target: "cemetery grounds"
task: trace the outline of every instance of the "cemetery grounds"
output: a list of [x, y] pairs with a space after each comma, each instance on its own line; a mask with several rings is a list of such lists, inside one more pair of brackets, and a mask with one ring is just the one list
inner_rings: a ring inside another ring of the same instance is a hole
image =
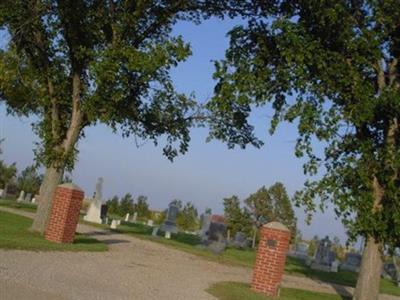
[[[45, 241], [38, 236], [32, 236], [27, 230], [31, 221], [27, 218], [15, 215], [16, 210], [20, 214], [31, 217], [36, 208], [29, 204], [18, 204], [13, 201], [1, 200], [0, 209], [11, 209], [13, 213], [0, 212], [0, 248], [34, 250], [29, 252], [17, 250], [0, 250], [0, 288], [17, 297], [8, 299], [63, 299], [64, 294], [75, 298], [101, 298], [128, 299], [134, 293], [136, 299], [160, 299], [160, 292], [171, 291], [167, 296], [163, 294], [162, 299], [214, 299], [211, 294], [220, 299], [269, 299], [261, 295], [251, 292], [248, 287], [251, 276], [251, 270], [255, 257], [254, 251], [247, 251], [228, 248], [222, 255], [217, 256], [199, 247], [195, 236], [180, 233], [172, 235], [170, 240], [151, 236], [152, 227], [137, 223], [123, 223], [116, 230], [110, 231], [108, 226], [80, 223], [78, 229], [79, 234], [72, 245], [62, 246]], [[328, 273], [312, 270], [300, 261], [289, 257], [286, 266], [281, 299], [347, 299], [346, 296], [334, 296], [334, 292], [349, 296], [352, 289], [343, 286], [355, 287], [357, 274], [350, 272]], [[381, 293], [387, 294], [382, 299], [400, 299], [400, 289], [387, 279], [381, 279]], [[125, 291], [109, 285], [117, 281], [119, 287], [126, 287]], [[86, 251], [79, 254], [75, 251]], [[171, 273], [165, 275], [165, 270]]]

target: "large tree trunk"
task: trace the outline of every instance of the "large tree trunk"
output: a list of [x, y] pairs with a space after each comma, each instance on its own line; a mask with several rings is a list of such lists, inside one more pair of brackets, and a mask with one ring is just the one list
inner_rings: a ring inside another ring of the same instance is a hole
[[54, 193], [56, 188], [62, 179], [64, 170], [61, 168], [52, 167], [48, 167], [45, 172], [44, 178], [40, 188], [40, 192], [39, 195], [40, 199], [35, 216], [33, 223], [30, 230], [43, 234], [46, 228], [47, 222], [50, 216], [53, 198]]
[[354, 295], [352, 300], [376, 300], [378, 299], [380, 284], [380, 279], [382, 268], [383, 263], [381, 249], [381, 244], [375, 241], [374, 237], [368, 237], [367, 239], [365, 248], [363, 253], [362, 262]]
[[[362, 261], [356, 287], [353, 298], [353, 300], [376, 300], [378, 299], [380, 284], [380, 278], [383, 264], [382, 251], [383, 247], [373, 236], [366, 236], [366, 244], [363, 253]], [[383, 194], [384, 196], [384, 189], [380, 184], [376, 176], [374, 176], [372, 184], [374, 201], [371, 213], [375, 213], [381, 209]]]

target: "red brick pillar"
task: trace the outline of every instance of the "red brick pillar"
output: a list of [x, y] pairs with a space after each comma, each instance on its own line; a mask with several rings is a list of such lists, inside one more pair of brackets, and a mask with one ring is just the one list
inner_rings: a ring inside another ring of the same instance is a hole
[[289, 247], [290, 236], [290, 232], [288, 228], [279, 222], [272, 222], [262, 226], [260, 233], [260, 239], [257, 252], [255, 265], [253, 271], [253, 276], [251, 286], [252, 290], [266, 294], [269, 296], [279, 296], [280, 284], [283, 276], [287, 252]]
[[72, 243], [74, 239], [76, 229], [78, 221], [84, 193], [80, 188], [75, 185], [70, 183], [66, 183], [58, 186], [54, 194], [54, 196], [50, 218], [48, 222], [45, 234], [45, 239], [59, 243]]

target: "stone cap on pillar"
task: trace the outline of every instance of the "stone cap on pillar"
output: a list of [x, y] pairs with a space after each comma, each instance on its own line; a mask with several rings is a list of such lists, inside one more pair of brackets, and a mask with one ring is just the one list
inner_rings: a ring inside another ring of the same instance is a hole
[[83, 190], [78, 186], [72, 183], [64, 183], [59, 185], [58, 186], [58, 187], [74, 190], [75, 190], [83, 192]]
[[263, 224], [263, 228], [267, 228], [290, 232], [290, 230], [283, 224], [279, 222], [275, 221], [271, 222], [270, 222], [264, 225]]

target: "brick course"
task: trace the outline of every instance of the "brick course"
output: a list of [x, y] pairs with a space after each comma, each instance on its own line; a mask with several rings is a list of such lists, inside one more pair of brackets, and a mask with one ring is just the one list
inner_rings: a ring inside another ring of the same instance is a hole
[[45, 234], [45, 239], [59, 243], [72, 243], [74, 239], [76, 228], [78, 223], [80, 210], [84, 196], [84, 192], [78, 187], [72, 184], [63, 184], [58, 186], [54, 194], [53, 203], [50, 218], [48, 222]]
[[286, 259], [286, 255], [289, 248], [290, 236], [290, 232], [283, 224], [276, 222], [272, 222], [263, 226], [260, 231], [260, 240], [257, 251], [256, 260], [253, 271], [253, 276], [251, 286], [252, 290], [266, 294], [269, 296], [279, 296], [279, 290], [281, 281], [283, 276]]

